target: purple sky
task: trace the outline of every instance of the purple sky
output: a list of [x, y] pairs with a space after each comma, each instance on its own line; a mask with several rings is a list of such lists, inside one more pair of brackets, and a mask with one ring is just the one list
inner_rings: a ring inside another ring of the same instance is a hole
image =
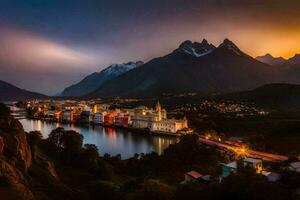
[[183, 41], [187, 39], [201, 41], [204, 37], [217, 46], [225, 38], [231, 39], [243, 50], [253, 56], [270, 53], [276, 56], [288, 57], [300, 52], [300, 13], [300, 2], [295, 0], [163, 0], [129, 0], [93, 1], [67, 0], [63, 1], [59, 0], [44, 1], [34, 0], [1, 0], [0, 8], [0, 79], [11, 83], [23, 88], [48, 94], [56, 94], [68, 86], [78, 81], [86, 75], [95, 71], [99, 71], [110, 64], [141, 60], [147, 61], [155, 57], [164, 55], [176, 48]]

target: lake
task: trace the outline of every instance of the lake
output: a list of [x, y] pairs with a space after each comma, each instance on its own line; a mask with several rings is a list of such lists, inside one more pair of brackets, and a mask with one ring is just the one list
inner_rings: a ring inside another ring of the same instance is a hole
[[98, 147], [100, 155], [107, 153], [113, 156], [119, 154], [121, 155], [122, 159], [126, 159], [130, 157], [134, 156], [135, 153], [149, 153], [153, 151], [158, 152], [156, 153], [161, 154], [165, 148], [172, 144], [176, 143], [177, 139], [173, 137], [160, 136], [154, 135], [149, 135], [141, 132], [141, 133], [135, 131], [133, 132], [127, 129], [113, 128], [103, 127], [98, 125], [94, 126], [90, 125], [64, 124], [53, 122], [46, 122], [46, 121], [23, 118], [19, 120], [22, 124], [24, 129], [26, 132], [37, 130], [41, 132], [44, 138], [46, 138], [52, 130], [58, 127], [62, 127], [67, 130], [72, 130], [76, 131], [80, 133], [84, 136], [84, 144], [94, 144]]

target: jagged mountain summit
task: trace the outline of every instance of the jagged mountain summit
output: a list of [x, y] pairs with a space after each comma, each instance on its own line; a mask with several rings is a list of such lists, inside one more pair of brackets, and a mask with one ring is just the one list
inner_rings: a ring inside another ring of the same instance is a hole
[[233, 53], [240, 56], [246, 56], [251, 57], [249, 56], [240, 50], [233, 42], [226, 38], [218, 47], [218, 50], [221, 51], [222, 49], [223, 53]]
[[49, 98], [45, 95], [34, 92], [32, 92], [22, 89], [21, 89], [13, 85], [6, 82], [0, 80], [0, 101], [16, 101], [25, 100], [40, 99], [44, 99]]
[[251, 89], [270, 82], [278, 81], [278, 71], [269, 65], [258, 61], [240, 50], [235, 44], [226, 38], [223, 43], [216, 47], [210, 44], [205, 39], [200, 43], [188, 41], [183, 42], [176, 50], [165, 56], [153, 59], [143, 65], [106, 82], [93, 92], [87, 95], [87, 97], [108, 97], [119, 96], [142, 97], [151, 97], [169, 94], [178, 94], [192, 92], [196, 92], [205, 95], [209, 94], [222, 93]]
[[274, 57], [270, 54], [269, 53], [263, 56], [260, 56], [256, 57], [256, 59], [262, 62], [273, 66], [277, 66], [285, 64], [288, 61], [282, 57]]
[[181, 44], [177, 50], [177, 51], [189, 54], [196, 57], [200, 57], [212, 52], [216, 47], [213, 45], [208, 43], [206, 39], [202, 39], [204, 40], [200, 43], [196, 42], [192, 42], [189, 40], [186, 41]]
[[93, 91], [99, 87], [104, 83], [107, 81], [116, 77], [137, 67], [141, 66], [143, 63], [142, 61], [139, 61], [135, 62], [131, 62], [120, 64], [114, 64], [110, 66], [99, 72], [96, 72], [89, 75], [79, 82], [71, 86], [66, 88], [61, 94], [61, 96], [79, 97], [89, 93]]

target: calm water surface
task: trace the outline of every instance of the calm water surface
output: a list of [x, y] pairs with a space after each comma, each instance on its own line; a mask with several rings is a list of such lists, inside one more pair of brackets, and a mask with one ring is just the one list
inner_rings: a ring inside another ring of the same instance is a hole
[[137, 132], [133, 132], [128, 130], [112, 128], [105, 128], [100, 126], [80, 125], [68, 124], [64, 124], [53, 122], [44, 122], [46, 121], [28, 119], [20, 119], [25, 131], [32, 131], [37, 130], [42, 133], [44, 138], [46, 138], [52, 130], [58, 127], [62, 127], [68, 130], [74, 130], [80, 133], [84, 136], [84, 143], [95, 144], [98, 148], [101, 155], [108, 153], [112, 155], [120, 154], [123, 160], [124, 159], [131, 157], [136, 153], [149, 153], [154, 151], [161, 154], [165, 148], [172, 144], [176, 142], [176, 138], [171, 137], [159, 136], [152, 136]]

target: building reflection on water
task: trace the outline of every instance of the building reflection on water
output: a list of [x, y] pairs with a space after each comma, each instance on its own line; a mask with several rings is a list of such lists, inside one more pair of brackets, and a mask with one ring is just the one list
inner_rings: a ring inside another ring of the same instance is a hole
[[170, 138], [166, 137], [153, 137], [153, 145], [154, 151], [158, 153], [158, 154], [162, 154], [165, 149], [170, 145], [175, 143], [179, 141], [179, 139], [174, 138], [173, 137], [171, 141]]
[[117, 145], [117, 139], [116, 130], [113, 128], [109, 127], [105, 127], [103, 128], [102, 128], [104, 135], [107, 136], [109, 143], [114, 146]]
[[134, 154], [149, 153], [153, 151], [159, 153], [157, 154], [162, 154], [164, 150], [171, 144], [177, 143], [177, 139], [172, 137], [159, 136], [155, 135], [149, 135], [142, 133], [138, 132], [134, 132], [123, 129], [119, 129], [108, 127], [94, 126], [86, 125], [70, 124], [66, 124], [27, 119], [20, 119], [25, 131], [31, 131], [36, 130], [40, 130], [44, 138], [46, 138], [52, 130], [59, 127], [63, 127], [67, 130], [72, 130], [76, 131], [80, 133], [84, 136], [84, 143], [95, 144], [98, 148], [100, 155], [107, 153], [112, 155], [112, 156], [120, 154], [123, 160], [124, 159], [134, 156]]

